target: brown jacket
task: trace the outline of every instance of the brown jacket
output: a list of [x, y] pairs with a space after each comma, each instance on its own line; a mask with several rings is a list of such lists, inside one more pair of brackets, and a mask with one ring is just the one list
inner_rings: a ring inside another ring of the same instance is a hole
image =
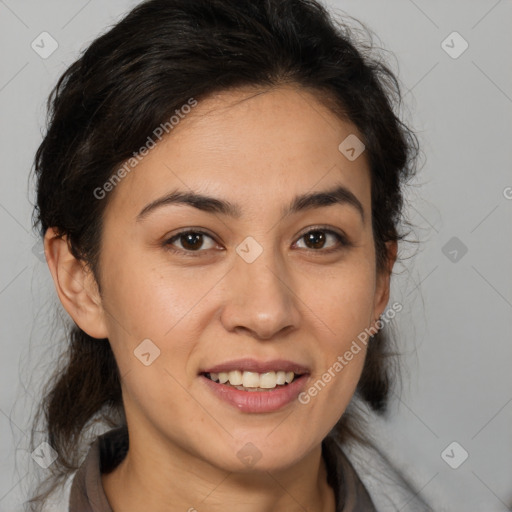
[[[125, 426], [109, 431], [97, 438], [95, 442], [91, 444], [88, 454], [73, 478], [69, 498], [69, 512], [113, 512], [102, 487], [101, 474], [110, 472], [122, 461], [128, 451], [128, 436]], [[339, 446], [332, 437], [328, 436], [322, 443], [322, 454], [324, 458], [328, 474], [328, 482], [334, 491], [336, 502], [336, 512], [376, 512], [376, 509], [366, 489], [356, 473], [352, 465]]]

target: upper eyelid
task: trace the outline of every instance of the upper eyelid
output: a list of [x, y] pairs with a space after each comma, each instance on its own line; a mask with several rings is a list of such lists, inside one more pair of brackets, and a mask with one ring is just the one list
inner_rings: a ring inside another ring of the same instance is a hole
[[212, 240], [216, 241], [216, 237], [215, 236], [202, 228], [184, 228], [183, 230], [179, 231], [171, 236], [169, 237], [166, 236], [164, 242], [167, 243], [172, 240], [174, 240], [183, 235], [190, 233], [200, 234], [205, 235], [211, 238], [212, 238]]

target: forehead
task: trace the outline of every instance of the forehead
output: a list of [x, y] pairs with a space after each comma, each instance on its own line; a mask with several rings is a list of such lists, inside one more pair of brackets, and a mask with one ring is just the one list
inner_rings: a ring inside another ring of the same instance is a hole
[[165, 193], [177, 189], [222, 197], [247, 208], [287, 203], [292, 196], [317, 189], [331, 188], [335, 184], [342, 184], [354, 193], [366, 209], [370, 210], [370, 178], [365, 152], [354, 160], [348, 159], [339, 149], [340, 144], [349, 137], [362, 138], [353, 124], [342, 120], [334, 114], [311, 92], [289, 86], [270, 89], [242, 89], [222, 92], [200, 101], [189, 114], [183, 115], [170, 133], [147, 152], [115, 188], [109, 202], [109, 209], [126, 212], [131, 217], [136, 216], [145, 205]]

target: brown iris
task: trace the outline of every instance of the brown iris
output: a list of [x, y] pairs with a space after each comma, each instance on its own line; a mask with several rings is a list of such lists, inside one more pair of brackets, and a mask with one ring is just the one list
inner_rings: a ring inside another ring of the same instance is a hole
[[304, 236], [305, 243], [309, 246], [308, 244], [311, 243], [313, 244], [313, 248], [317, 249], [322, 248], [325, 243], [326, 236], [324, 235], [326, 234], [321, 231], [311, 231]]

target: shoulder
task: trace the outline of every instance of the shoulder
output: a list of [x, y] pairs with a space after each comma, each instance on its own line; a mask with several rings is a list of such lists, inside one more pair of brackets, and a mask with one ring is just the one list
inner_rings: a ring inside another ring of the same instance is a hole
[[407, 510], [407, 512], [432, 512], [433, 510], [420, 496], [421, 489], [416, 489], [413, 484], [404, 474], [401, 468], [395, 466], [377, 446], [370, 445], [368, 447], [355, 443], [343, 448], [344, 456], [350, 461], [352, 466], [357, 473], [371, 497], [376, 509], [380, 512], [397, 512], [401, 510]]
[[371, 496], [348, 458], [344, 452], [340, 443], [333, 437], [331, 432], [322, 442], [322, 453], [327, 470], [329, 484], [334, 490], [337, 505], [336, 512], [377, 512]]
[[41, 512], [62, 512], [68, 510], [70, 493], [73, 480], [77, 471], [73, 471], [70, 475], [60, 487], [52, 494], [48, 497], [41, 509]]
[[128, 447], [128, 435], [126, 427], [118, 427], [98, 436], [94, 442], [90, 444], [89, 450], [84, 460], [72, 478], [67, 495], [69, 506], [69, 512], [112, 512], [104, 491], [101, 477], [102, 473], [107, 473], [113, 470], [122, 460], [126, 454]]

